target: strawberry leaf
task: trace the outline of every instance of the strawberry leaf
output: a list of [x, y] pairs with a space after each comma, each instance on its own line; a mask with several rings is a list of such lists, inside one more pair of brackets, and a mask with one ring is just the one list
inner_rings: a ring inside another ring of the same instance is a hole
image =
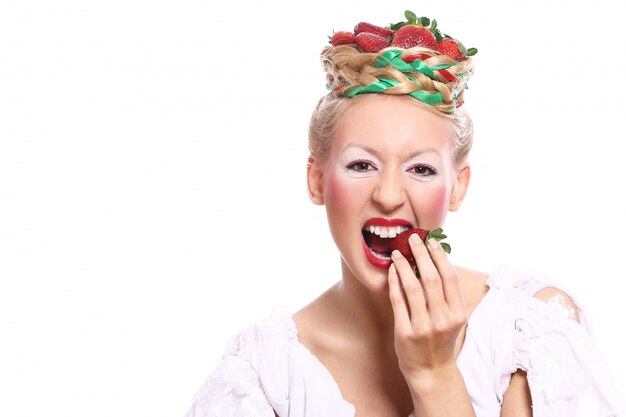
[[430, 24], [430, 19], [427, 17], [421, 17], [420, 20], [420, 25], [424, 27], [428, 27]]
[[394, 24], [390, 24], [390, 29], [396, 31], [403, 26], [407, 24], [406, 22], [402, 21]]
[[476, 48], [469, 48], [467, 51], [467, 56], [472, 56], [476, 54], [478, 52]]
[[444, 242], [441, 242], [440, 244], [445, 252], [449, 254], [451, 253], [451, 249], [450, 245]]
[[417, 16], [412, 11], [408, 10], [406, 10], [404, 14], [408, 24], [415, 24], [417, 20]]
[[437, 23], [436, 19], [432, 19], [434, 20], [431, 22], [430, 30], [434, 32], [435, 31], [437, 27]]
[[443, 37], [439, 29], [435, 29], [434, 28], [433, 33], [437, 42], [440, 42], [443, 38]]

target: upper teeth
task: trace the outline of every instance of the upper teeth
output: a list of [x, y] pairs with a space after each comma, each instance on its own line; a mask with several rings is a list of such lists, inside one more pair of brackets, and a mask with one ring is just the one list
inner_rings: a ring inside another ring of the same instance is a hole
[[375, 226], [371, 225], [367, 227], [366, 226], [365, 230], [377, 235], [383, 238], [395, 238], [399, 234], [405, 231], [410, 229], [410, 227], [406, 226], [387, 227], [381, 226]]

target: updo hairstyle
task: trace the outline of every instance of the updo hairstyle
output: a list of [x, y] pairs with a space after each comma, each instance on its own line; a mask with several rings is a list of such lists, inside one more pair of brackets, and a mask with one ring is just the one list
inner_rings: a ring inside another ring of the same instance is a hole
[[[467, 78], [473, 74], [472, 57], [466, 57], [455, 65], [450, 66], [446, 71], [454, 76], [452, 81], [437, 70], [433, 70], [436, 81], [418, 71], [405, 73], [389, 65], [378, 68], [373, 65], [387, 50], [396, 48], [386, 48], [377, 53], [361, 52], [349, 45], [324, 47], [321, 54], [321, 61], [327, 76], [328, 86], [334, 86], [332, 91], [320, 99], [312, 115], [309, 126], [309, 150], [312, 156], [321, 161], [326, 161], [330, 147], [330, 139], [343, 115], [368, 94], [362, 94], [351, 97], [344, 96], [357, 86], [366, 86], [376, 82], [381, 78], [397, 81], [398, 84], [376, 94], [407, 95], [418, 90], [430, 93], [440, 93], [443, 99], [441, 103], [433, 104], [426, 104], [419, 100], [411, 97], [411, 101], [416, 105], [443, 118], [451, 126], [453, 145], [453, 161], [457, 170], [465, 165], [473, 140], [473, 125], [471, 119], [462, 107]], [[423, 47], [415, 47], [401, 51], [400, 59], [420, 54], [429, 56], [422, 61], [430, 67], [445, 64], [454, 64], [456, 60]]]

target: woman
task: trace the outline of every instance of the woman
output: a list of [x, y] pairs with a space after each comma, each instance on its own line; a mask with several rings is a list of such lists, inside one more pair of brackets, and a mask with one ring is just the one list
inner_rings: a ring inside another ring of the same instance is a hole
[[[331, 93], [320, 100], [311, 120], [309, 135], [308, 190], [312, 202], [326, 207], [330, 231], [341, 255], [342, 279], [306, 307], [295, 313], [276, 311], [266, 322], [248, 327], [231, 340], [222, 361], [196, 396], [188, 416], [409, 416], [539, 416], [615, 416], [623, 410], [620, 398], [611, 384], [608, 371], [589, 334], [582, 311], [568, 294], [537, 276], [503, 270], [489, 274], [451, 265], [439, 240], [409, 233], [410, 253], [392, 250], [391, 241], [400, 233], [412, 229], [434, 230], [443, 226], [447, 212], [459, 209], [467, 192], [471, 172], [467, 157], [472, 144], [472, 123], [462, 107], [467, 80], [472, 74], [472, 52], [442, 37], [435, 24], [408, 13], [405, 27], [383, 28], [359, 24], [357, 33], [333, 36], [332, 43], [321, 52]], [[421, 38], [414, 44], [399, 35], [418, 27]]]

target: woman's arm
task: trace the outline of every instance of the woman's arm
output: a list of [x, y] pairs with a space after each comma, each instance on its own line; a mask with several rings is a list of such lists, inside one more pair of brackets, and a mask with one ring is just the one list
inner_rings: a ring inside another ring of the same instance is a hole
[[519, 370], [513, 374], [512, 373], [510, 384], [508, 389], [504, 396], [500, 416], [503, 417], [532, 417], [532, 403], [528, 384], [525, 371]]

